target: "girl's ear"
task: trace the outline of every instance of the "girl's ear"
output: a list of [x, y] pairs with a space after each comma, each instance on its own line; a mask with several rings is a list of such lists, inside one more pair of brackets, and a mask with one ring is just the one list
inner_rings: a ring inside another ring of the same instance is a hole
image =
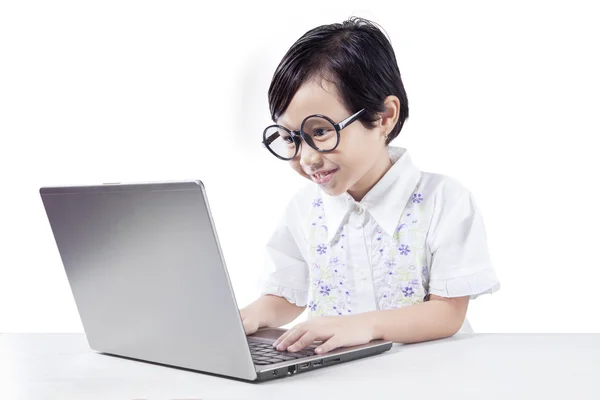
[[380, 128], [383, 135], [389, 134], [397, 123], [399, 117], [400, 103], [398, 97], [394, 96], [388, 96], [384, 101], [385, 111], [380, 114]]

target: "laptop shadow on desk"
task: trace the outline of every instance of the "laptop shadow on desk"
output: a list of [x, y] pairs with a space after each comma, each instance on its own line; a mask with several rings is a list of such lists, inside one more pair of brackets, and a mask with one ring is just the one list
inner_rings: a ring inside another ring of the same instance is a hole
[[254, 383], [256, 382], [233, 377], [228, 375], [221, 375], [213, 373], [182, 367], [156, 362], [140, 359], [125, 356], [109, 353], [95, 351], [93, 352], [100, 355], [123, 359], [145, 364], [149, 364], [173, 369], [180, 370], [213, 377], [235, 381], [247, 384], [250, 383]]

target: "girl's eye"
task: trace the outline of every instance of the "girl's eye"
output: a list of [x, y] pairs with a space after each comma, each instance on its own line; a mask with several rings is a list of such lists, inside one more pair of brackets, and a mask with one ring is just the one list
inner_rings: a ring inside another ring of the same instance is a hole
[[291, 136], [285, 136], [287, 137], [282, 137], [282, 138], [285, 142], [285, 143], [289, 144], [293, 144], [294, 142]]
[[315, 129], [313, 132], [313, 136], [315, 137], [319, 137], [327, 135], [331, 130], [326, 128], [321, 128], [323, 129]]

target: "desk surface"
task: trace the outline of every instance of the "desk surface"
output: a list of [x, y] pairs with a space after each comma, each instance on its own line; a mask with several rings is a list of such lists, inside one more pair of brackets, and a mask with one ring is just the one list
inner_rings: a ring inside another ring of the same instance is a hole
[[265, 383], [249, 383], [95, 353], [89, 349], [83, 334], [0, 334], [0, 399], [170, 399], [260, 399], [367, 398], [380, 397], [410, 399], [518, 399], [557, 398], [600, 399], [600, 334], [510, 334], [457, 336], [446, 340], [410, 345], [396, 345], [389, 351], [381, 355]]

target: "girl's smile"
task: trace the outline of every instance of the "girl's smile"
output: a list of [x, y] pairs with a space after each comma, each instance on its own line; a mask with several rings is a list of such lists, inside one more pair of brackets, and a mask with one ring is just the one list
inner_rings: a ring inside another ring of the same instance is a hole
[[330, 182], [333, 178], [338, 169], [336, 168], [337, 169], [327, 170], [323, 170], [313, 174], [311, 174], [311, 176], [315, 182], [321, 185], [324, 185]]

